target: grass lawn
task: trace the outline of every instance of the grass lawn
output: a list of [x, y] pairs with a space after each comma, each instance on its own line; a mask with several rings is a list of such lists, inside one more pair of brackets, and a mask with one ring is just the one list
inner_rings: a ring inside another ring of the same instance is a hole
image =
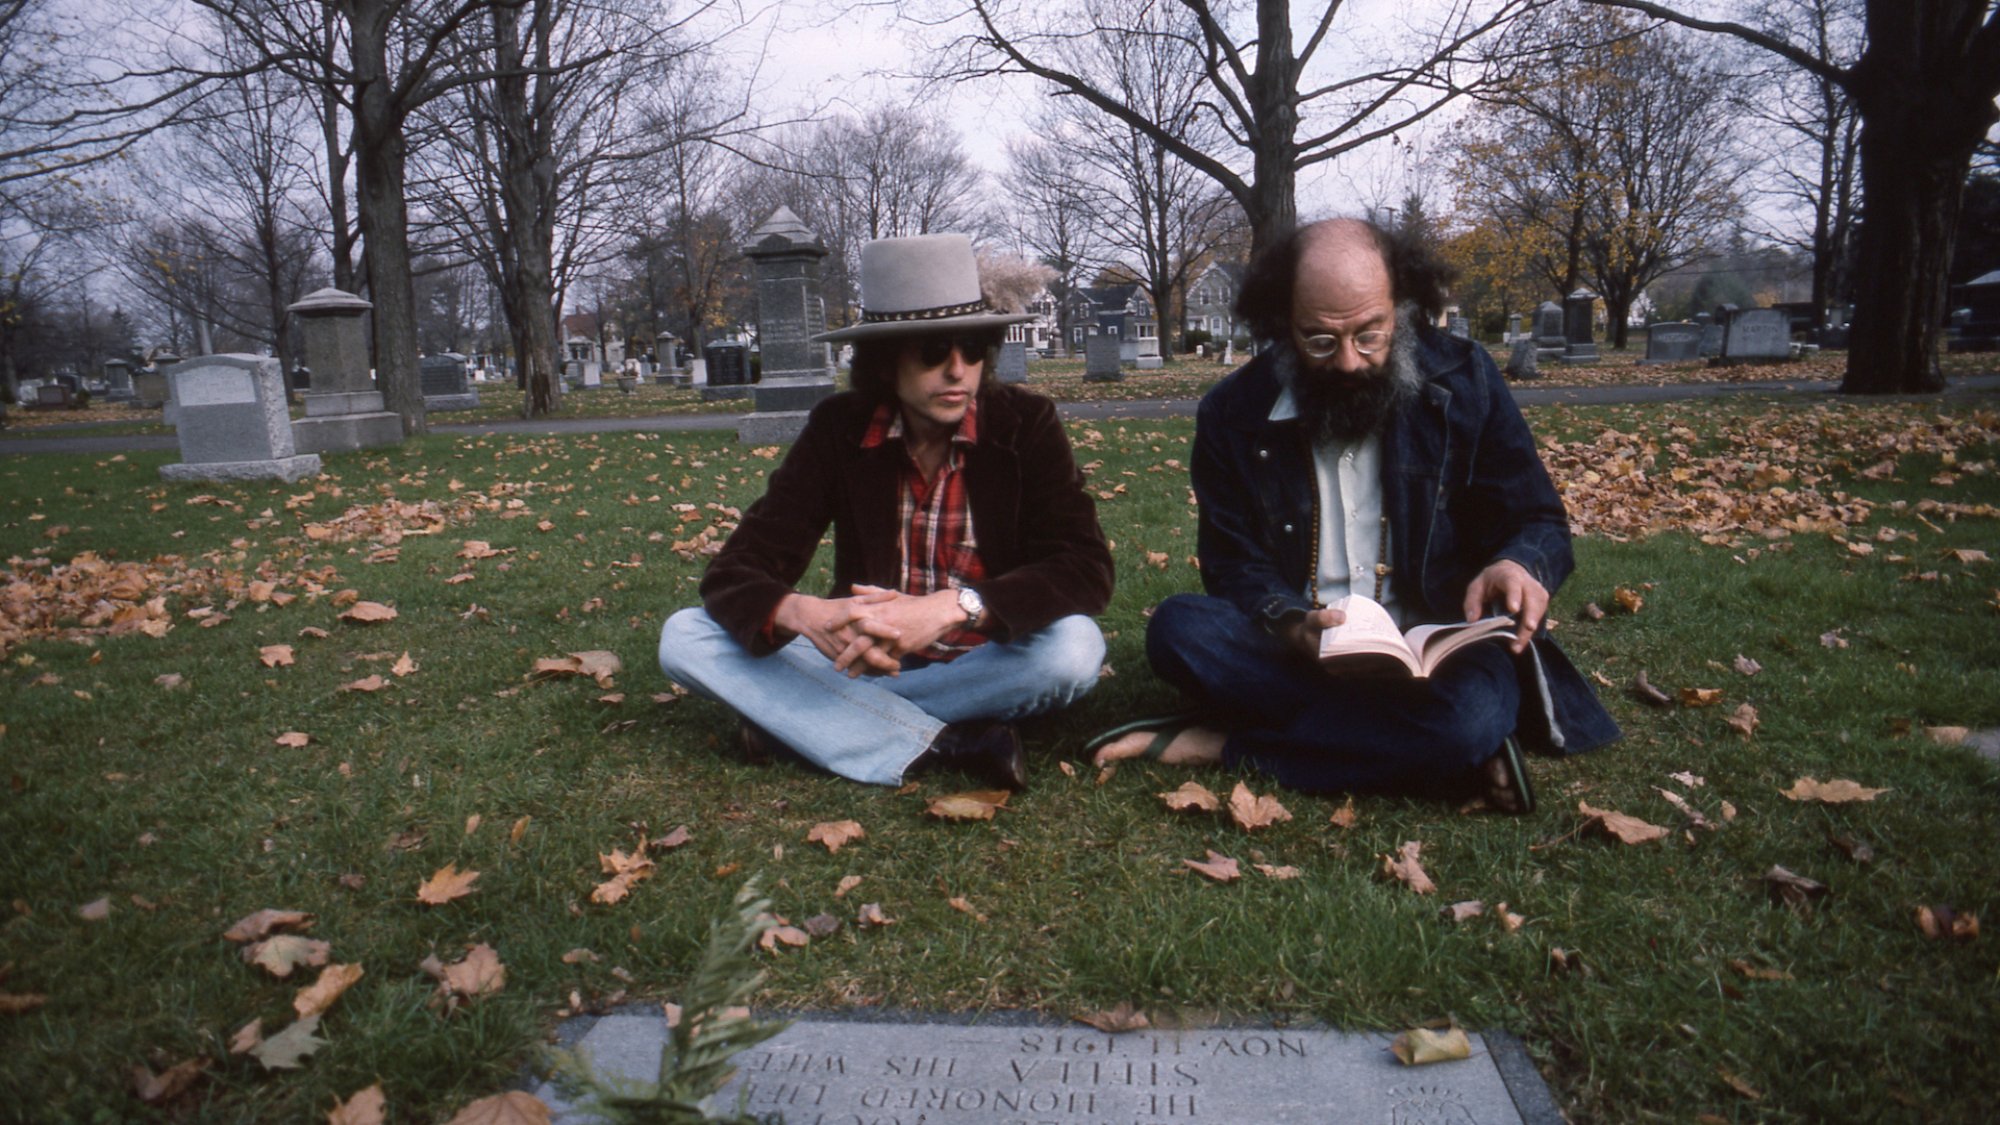
[[[0, 1119], [39, 1121], [305, 1121], [380, 1081], [395, 1121], [435, 1121], [515, 1081], [561, 1015], [676, 995], [713, 919], [753, 873], [792, 923], [831, 913], [838, 931], [771, 954], [761, 1006], [1034, 1009], [1059, 1018], [1132, 1002], [1156, 1021], [1272, 1020], [1391, 1030], [1442, 1018], [1518, 1032], [1573, 1120], [1989, 1120], [2000, 1107], [2000, 948], [1995, 936], [1927, 938], [1919, 907], [1996, 923], [2000, 796], [1994, 768], [1935, 728], [2000, 726], [2000, 398], [1862, 404], [1750, 399], [1530, 412], [1578, 524], [1580, 571], [1556, 600], [1559, 635], [1628, 731], [1623, 743], [1586, 757], [1530, 763], [1543, 811], [1514, 820], [1404, 799], [1327, 800], [1277, 792], [1293, 819], [1252, 833], [1220, 817], [1169, 813], [1156, 795], [1195, 775], [1134, 764], [1101, 781], [1080, 754], [1092, 731], [1172, 702], [1142, 658], [1145, 608], [1196, 583], [1185, 420], [1073, 425], [1120, 569], [1105, 679], [1084, 704], [1028, 726], [1032, 785], [991, 822], [937, 823], [922, 814], [947, 777], [905, 794], [735, 760], [725, 711], [669, 692], [652, 658], [660, 620], [696, 597], [699, 537], [757, 497], [778, 452], [709, 435], [433, 436], [397, 448], [328, 457], [325, 476], [295, 485], [166, 485], [156, 471], [172, 454], [0, 456], [0, 762]], [[229, 1044], [253, 1018], [275, 1036], [319, 967], [274, 979], [222, 934], [261, 907], [309, 912], [330, 961], [363, 970], [316, 1025], [325, 1044], [296, 1068], [269, 1070]], [[454, 962], [484, 943], [505, 963], [505, 987], [466, 1003], [442, 1004], [425, 958]], [[689, 832], [621, 902], [593, 902], [603, 856], [672, 835]], [[617, 654], [615, 676], [529, 679], [537, 661], [597, 649]], [[1382, 857], [1415, 840], [1438, 893], [1421, 896], [1381, 875]], [[1591, 827], [1580, 802], [1662, 826], [1665, 838], [1627, 846]], [[1871, 800], [1826, 805], [1785, 796], [1801, 777], [1886, 789]], [[1762, 877], [1778, 865], [1829, 888], [1796, 909], [1775, 901]], [[150, 1107], [133, 1093], [135, 1066], [157, 1076], [182, 1063], [194, 1082]], [[465, 896], [427, 906], [418, 888], [448, 863], [480, 874]], [[1243, 861], [1243, 880], [1213, 884], [1181, 864], [1212, 849]], [[806, 839], [815, 824], [853, 819], [867, 832], [835, 853]], [[394, 608], [391, 621], [344, 619], [355, 599]], [[1489, 913], [1454, 925], [1439, 908], [1476, 898]], [[1631, 690], [1641, 672], [1673, 702], [1650, 707]], [[862, 905], [878, 904], [893, 926], [857, 927]], [[1258, 875], [1252, 863], [1299, 868], [1296, 880]]]

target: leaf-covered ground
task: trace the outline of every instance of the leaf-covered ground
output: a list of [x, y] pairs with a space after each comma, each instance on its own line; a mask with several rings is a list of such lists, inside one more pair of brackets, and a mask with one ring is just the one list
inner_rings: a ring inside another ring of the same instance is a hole
[[1554, 607], [1560, 635], [1628, 732], [1614, 749], [1530, 765], [1544, 810], [1515, 820], [1421, 800], [1307, 798], [1249, 779], [1128, 763], [1105, 778], [1080, 753], [1092, 732], [1174, 701], [1143, 664], [1146, 607], [1196, 583], [1185, 420], [1073, 426], [1120, 569], [1100, 689], [1067, 713], [1029, 724], [1031, 789], [1002, 801], [937, 777], [899, 793], [736, 760], [731, 718], [663, 682], [653, 661], [657, 632], [781, 452], [706, 436], [432, 437], [399, 449], [331, 457], [325, 477], [295, 485], [167, 486], [156, 475], [168, 455], [0, 457], [0, 761], [0, 886], [0, 1087], [20, 1120], [304, 1121], [381, 1097], [392, 1120], [442, 1120], [509, 1085], [562, 1015], [672, 997], [738, 885], [758, 873], [784, 923], [759, 954], [771, 972], [760, 1003], [781, 1007], [1025, 1008], [1098, 1020], [1279, 1019], [1401, 1030], [1442, 1018], [1518, 1032], [1575, 1120], [1986, 1119], [1996, 1110], [1994, 910], [2000, 811], [1994, 767], [1957, 742], [2000, 721], [2000, 401], [1935, 404], [1741, 401], [1533, 411], [1546, 456], [1577, 518], [1580, 569]]

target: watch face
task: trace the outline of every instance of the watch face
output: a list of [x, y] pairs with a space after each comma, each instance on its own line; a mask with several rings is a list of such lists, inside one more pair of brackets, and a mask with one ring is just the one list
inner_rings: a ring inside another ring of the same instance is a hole
[[968, 621], [977, 619], [983, 611], [983, 600], [975, 590], [969, 587], [960, 587], [957, 593], [957, 602], [960, 608], [967, 616]]

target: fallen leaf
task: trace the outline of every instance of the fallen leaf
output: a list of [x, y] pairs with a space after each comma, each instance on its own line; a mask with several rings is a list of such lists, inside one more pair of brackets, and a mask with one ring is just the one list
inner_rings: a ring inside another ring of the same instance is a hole
[[1606, 615], [1605, 611], [1594, 602], [1588, 602], [1582, 609], [1583, 616], [1590, 621], [1602, 621]]
[[834, 893], [834, 897], [839, 898], [860, 885], [863, 881], [862, 877], [855, 875], [847, 875], [840, 880]]
[[1681, 688], [1678, 694], [1679, 701], [1683, 706], [1694, 708], [1711, 706], [1720, 702], [1723, 694], [1721, 689], [1701, 688]]
[[1916, 908], [1916, 922], [1925, 936], [1934, 940], [1946, 939], [1964, 941], [1969, 941], [1978, 937], [1979, 927], [1977, 916], [1969, 913], [1960, 913], [1951, 907], [1943, 905], [1927, 905]]
[[1926, 736], [1934, 743], [1945, 746], [1957, 746], [1963, 744], [1970, 735], [1970, 728], [1963, 726], [1925, 726], [1923, 730]]
[[822, 843], [830, 853], [836, 852], [844, 845], [851, 841], [865, 838], [865, 832], [858, 822], [850, 820], [835, 822], [822, 822], [815, 825], [810, 829], [806, 838], [808, 843]]
[[1351, 829], [1357, 823], [1358, 815], [1355, 809], [1351, 794], [1342, 807], [1330, 815], [1329, 820], [1331, 824], [1342, 829]]
[[440, 905], [472, 893], [472, 885], [479, 876], [479, 872], [470, 870], [460, 873], [452, 862], [435, 871], [430, 878], [420, 884], [417, 893], [418, 901], [430, 905]]
[[1422, 895], [1435, 892], [1436, 887], [1421, 865], [1419, 858], [1422, 845], [1420, 841], [1407, 841], [1402, 844], [1395, 855], [1382, 855], [1382, 873], [1405, 883], [1412, 892]]
[[987, 920], [986, 915], [977, 911], [964, 896], [953, 896], [947, 899], [947, 905], [953, 909], [970, 916], [980, 923]]
[[1756, 661], [1740, 653], [1734, 658], [1733, 667], [1737, 672], [1747, 677], [1756, 675], [1762, 671], [1762, 666]]
[[339, 685], [338, 691], [347, 692], [374, 693], [381, 690], [387, 686], [388, 682], [385, 678], [378, 674], [370, 674], [369, 676]]
[[1614, 589], [1614, 600], [1618, 606], [1626, 612], [1632, 614], [1638, 614], [1644, 605], [1644, 598], [1639, 592], [1628, 587], [1621, 586]]
[[1500, 902], [1495, 908], [1495, 912], [1505, 931], [1510, 933], [1518, 931], [1526, 921], [1524, 916], [1510, 911], [1506, 902]]
[[77, 910], [77, 915], [84, 920], [94, 922], [107, 920], [110, 914], [110, 901], [108, 897], [103, 897], [80, 906]]
[[293, 666], [295, 662], [293, 646], [286, 644], [274, 644], [261, 647], [259, 651], [260, 662], [267, 667]]
[[587, 948], [577, 947], [569, 950], [562, 955], [561, 961], [566, 964], [575, 964], [586, 961], [594, 963], [603, 960], [600, 956]]
[[262, 1017], [257, 1017], [236, 1031], [229, 1041], [227, 1049], [230, 1055], [239, 1055], [248, 1053], [263, 1043], [262, 1024]]
[[315, 1017], [327, 1011], [347, 989], [363, 977], [365, 970], [360, 964], [330, 964], [323, 969], [314, 984], [299, 990], [293, 1001], [294, 1009], [300, 1017]]
[[886, 916], [879, 903], [869, 903], [861, 906], [857, 913], [857, 923], [864, 927], [882, 927], [895, 924], [895, 919]]
[[1712, 830], [1716, 827], [1707, 817], [1678, 794], [1665, 788], [1655, 787], [1655, 791], [1683, 814], [1693, 827], [1704, 828]]
[[340, 619], [364, 624], [384, 622], [396, 619], [399, 614], [396, 610], [381, 603], [370, 601], [357, 601], [339, 615]]
[[1868, 843], [1857, 838], [1828, 832], [1828, 840], [1838, 848], [1853, 862], [1860, 864], [1871, 863], [1876, 855]]
[[165, 673], [155, 677], [153, 682], [167, 690], [172, 690], [183, 686], [186, 680], [180, 673]]
[[1209, 849], [1204, 860], [1182, 859], [1183, 865], [1203, 876], [1218, 882], [1230, 882], [1240, 878], [1240, 868], [1237, 860]]
[[134, 1066], [131, 1070], [131, 1082], [134, 1094], [143, 1102], [150, 1105], [156, 1105], [172, 1100], [188, 1089], [211, 1062], [207, 1057], [196, 1057], [181, 1062], [156, 1075], [144, 1066]]
[[788, 924], [770, 926], [763, 931], [758, 940], [759, 946], [768, 952], [775, 952], [778, 944], [782, 944], [795, 947], [803, 947], [809, 943], [811, 937], [804, 931]]
[[1988, 554], [1984, 550], [1964, 548], [1953, 548], [1946, 551], [1946, 555], [1966, 564], [1978, 563], [1990, 561]]
[[1390, 1050], [1403, 1066], [1413, 1066], [1469, 1058], [1471, 1050], [1469, 1040], [1462, 1028], [1451, 1028], [1440, 1031], [1422, 1028], [1414, 1028], [1398, 1034], [1390, 1045]]
[[435, 955], [426, 957], [419, 967], [439, 982], [441, 993], [450, 998], [468, 1000], [502, 991], [506, 981], [506, 971], [495, 950], [484, 942], [471, 947], [461, 959], [449, 964], [442, 964]]
[[1822, 647], [1833, 649], [1845, 649], [1849, 647], [1849, 642], [1836, 631], [1823, 633], [1819, 639]]
[[397, 678], [405, 677], [420, 669], [420, 665], [413, 661], [409, 654], [406, 650], [394, 663], [391, 667], [391, 671]]
[[1451, 904], [1440, 911], [1441, 916], [1454, 923], [1461, 923], [1472, 918], [1482, 916], [1486, 909], [1485, 904], [1478, 900], [1469, 900]]
[[24, 994], [0, 993], [0, 1014], [12, 1015], [25, 1013], [40, 1008], [46, 1004], [48, 997], [44, 994]]
[[1747, 740], [1751, 737], [1760, 724], [1756, 709], [1747, 702], [1739, 705], [1726, 721], [1728, 726], [1737, 731]]
[[1718, 1076], [1735, 1092], [1748, 1100], [1759, 1100], [1763, 1097], [1762, 1093], [1742, 1078], [1726, 1068], [1718, 1068]]
[[518, 844], [524, 836], [533, 819], [532, 815], [523, 815], [514, 822], [509, 831], [509, 842]]
[[249, 1053], [259, 1061], [266, 1070], [298, 1068], [306, 1057], [327, 1045], [327, 1041], [314, 1035], [321, 1019], [318, 1015], [309, 1015], [298, 1020], [277, 1034], [267, 1038]]
[[655, 850], [663, 851], [676, 849], [688, 843], [691, 839], [691, 832], [685, 824], [678, 826], [663, 836], [656, 838], [649, 842], [649, 847]]
[[1296, 866], [1286, 865], [1279, 866], [1262, 863], [1255, 863], [1254, 868], [1266, 877], [1278, 880], [1288, 880], [1298, 878], [1302, 875], [1302, 871]]
[[1596, 809], [1585, 802], [1579, 802], [1578, 810], [1590, 819], [1587, 823], [1594, 823], [1625, 844], [1634, 845], [1658, 840], [1668, 835], [1668, 829], [1616, 811]]
[[1890, 790], [1886, 788], [1868, 788], [1848, 779], [1836, 779], [1821, 783], [1810, 777], [1800, 777], [1791, 789], [1780, 791], [1792, 801], [1814, 801], [1830, 804], [1850, 803], [1860, 801], [1873, 801], [1875, 797]]
[[1824, 884], [1797, 874], [1780, 865], [1774, 865], [1762, 877], [1768, 892], [1774, 900], [1795, 908], [1802, 908], [1828, 893], [1829, 888]]
[[971, 791], [932, 798], [926, 802], [925, 814], [933, 819], [957, 821], [980, 820], [992, 820], [1000, 809], [1004, 808], [1011, 793], [1004, 790]]
[[1690, 788], [1702, 788], [1705, 784], [1705, 778], [1687, 771], [1680, 771], [1669, 775], [1672, 780]]
[[809, 936], [817, 938], [829, 936], [839, 930], [841, 924], [839, 919], [829, 913], [822, 913], [806, 919], [804, 927]]
[[1641, 670], [1636, 674], [1632, 686], [1633, 693], [1642, 702], [1655, 707], [1671, 707], [1672, 699], [1649, 682], [1645, 671]]
[[1278, 822], [1292, 820], [1291, 813], [1274, 797], [1269, 795], [1257, 796], [1240, 780], [1235, 786], [1229, 799], [1229, 808], [1232, 820], [1247, 831], [1262, 828]]
[[378, 1083], [355, 1093], [346, 1101], [337, 1103], [327, 1116], [327, 1125], [383, 1125], [386, 1118], [386, 1100], [382, 1086]]
[[1731, 969], [1747, 979], [1766, 981], [1787, 981], [1795, 979], [1791, 973], [1777, 969], [1756, 966], [1742, 959], [1732, 959], [1727, 963]]
[[1219, 812], [1221, 808], [1220, 799], [1210, 790], [1198, 782], [1190, 780], [1185, 782], [1176, 790], [1158, 794], [1169, 810], [1179, 811]]
[[290, 748], [302, 748], [310, 743], [310, 735], [304, 732], [288, 731], [276, 737], [273, 742], [277, 745]]
[[317, 967], [326, 965], [330, 957], [331, 945], [327, 942], [290, 934], [280, 934], [244, 947], [241, 952], [244, 960], [262, 968], [273, 976], [281, 979], [289, 977], [298, 966]]
[[1075, 1015], [1076, 1020], [1108, 1034], [1116, 1034], [1147, 1029], [1152, 1026], [1148, 1017], [1129, 1002], [1122, 1001], [1109, 1010]]
[[239, 943], [258, 940], [274, 931], [309, 928], [315, 919], [313, 914], [296, 911], [272, 909], [267, 908], [253, 913], [239, 920], [222, 935], [226, 940]]
[[553, 1116], [550, 1108], [534, 1095], [521, 1091], [509, 1092], [480, 1099], [469, 1104], [451, 1119], [445, 1125], [550, 1125]]

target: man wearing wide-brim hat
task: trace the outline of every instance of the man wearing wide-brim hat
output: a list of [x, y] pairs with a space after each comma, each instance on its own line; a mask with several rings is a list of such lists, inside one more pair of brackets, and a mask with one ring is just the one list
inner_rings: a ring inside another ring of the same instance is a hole
[[[1013, 721], [1063, 706], [1088, 691], [1099, 676], [1105, 642], [1092, 617], [1105, 609], [1114, 583], [1110, 553], [1052, 402], [991, 378], [1003, 328], [1031, 317], [994, 311], [982, 297], [973, 249], [964, 235], [941, 234], [873, 241], [861, 251], [862, 322], [814, 339], [854, 343], [850, 390], [825, 399], [704, 575], [701, 606], [674, 613], [662, 630], [659, 661], [668, 676], [736, 710], [745, 749], [754, 757], [786, 749], [836, 774], [863, 782], [898, 785], [907, 774], [943, 767], [969, 773], [983, 783], [1020, 790], [1026, 763]], [[834, 533], [833, 580], [824, 598], [797, 589], [829, 524]]]

